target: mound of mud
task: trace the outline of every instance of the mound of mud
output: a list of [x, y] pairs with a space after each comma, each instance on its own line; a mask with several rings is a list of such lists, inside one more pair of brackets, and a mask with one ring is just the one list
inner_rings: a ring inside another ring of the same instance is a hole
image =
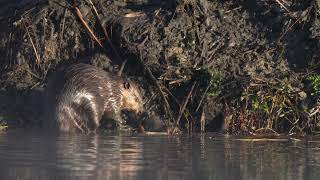
[[[317, 132], [319, 128], [319, 95], [320, 87], [319, 42], [320, 34], [318, 14], [319, 4], [314, 0], [282, 1], [232, 1], [180, 0], [172, 1], [148, 0], [116, 1], [107, 0], [89, 1], [37, 0], [1, 2], [0, 24], [1, 28], [0, 62], [2, 94], [11, 97], [34, 88], [45, 86], [47, 75], [60, 66], [82, 60], [110, 71], [116, 72], [123, 66], [123, 73], [127, 76], [140, 77], [150, 98], [147, 105], [152, 115], [159, 116], [167, 126], [177, 126], [183, 130], [195, 131], [204, 130], [208, 131], [223, 130], [232, 134], [243, 133], [255, 134], [260, 133], [294, 133]], [[4, 108], [9, 102], [0, 102]], [[2, 114], [9, 114], [6, 109]], [[18, 109], [23, 107], [16, 105]]]

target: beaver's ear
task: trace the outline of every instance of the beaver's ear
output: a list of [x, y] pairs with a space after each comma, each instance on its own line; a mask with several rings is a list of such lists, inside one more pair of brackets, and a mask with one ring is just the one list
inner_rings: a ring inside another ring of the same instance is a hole
[[129, 89], [130, 87], [130, 83], [127, 81], [126, 80], [123, 84], [123, 85], [125, 89]]

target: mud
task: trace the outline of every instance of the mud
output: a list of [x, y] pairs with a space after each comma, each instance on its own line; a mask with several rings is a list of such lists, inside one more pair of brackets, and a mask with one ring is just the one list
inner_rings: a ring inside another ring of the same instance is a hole
[[[10, 96], [5, 95], [6, 98], [15, 98], [23, 92], [27, 92], [36, 87], [45, 86], [47, 75], [60, 66], [77, 61], [80, 57], [93, 57], [89, 63], [94, 64], [108, 71], [117, 71], [123, 62], [127, 60], [123, 73], [143, 80], [150, 99], [149, 104], [151, 121], [166, 121], [159, 124], [178, 124], [181, 130], [200, 131], [200, 118], [205, 119], [205, 131], [223, 131], [231, 133], [313, 133], [319, 131], [319, 89], [314, 88], [316, 82], [308, 77], [319, 75], [319, 42], [320, 34], [318, 14], [319, 1], [307, 0], [285, 1], [281, 4], [276, 1], [225, 1], [187, 0], [165, 1], [152, 0], [112, 1], [107, 0], [93, 1], [102, 23], [106, 30], [111, 42], [106, 37], [88, 1], [76, 1], [49, 0], [29, 1], [19, 1], [1, 2], [0, 25], [2, 29], [0, 33], [1, 85], [5, 94], [17, 92]], [[85, 20], [103, 45], [102, 49], [84, 27], [76, 13], [75, 6], [78, 7]], [[171, 110], [166, 109], [161, 93], [147, 70], [152, 73], [166, 98]], [[8, 107], [6, 101], [2, 101], [2, 107]], [[2, 110], [7, 114], [9, 107]]]

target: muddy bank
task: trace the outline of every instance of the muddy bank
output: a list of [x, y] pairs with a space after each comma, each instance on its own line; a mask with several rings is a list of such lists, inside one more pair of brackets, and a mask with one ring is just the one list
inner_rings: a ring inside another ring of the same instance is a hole
[[[203, 0], [195, 1], [188, 0], [180, 1], [107, 1], [81, 1], [38, 1], [6, 2], [2, 7], [4, 13], [0, 13], [0, 25], [2, 29], [0, 36], [1, 42], [0, 47], [1, 59], [0, 70], [2, 93], [8, 99], [27, 96], [32, 89], [45, 86], [47, 76], [58, 67], [82, 60], [109, 71], [117, 72], [125, 60], [123, 75], [139, 78], [150, 97], [147, 106], [151, 113], [150, 117], [157, 117], [155, 121], [165, 120], [164, 124], [172, 126], [177, 125], [181, 130], [198, 131], [202, 129], [208, 131], [220, 130], [233, 134], [244, 133], [248, 134], [269, 133], [316, 133], [319, 129], [319, 94], [320, 89], [319, 38], [318, 1], [306, 0], [280, 3], [276, 1], [207, 1]], [[25, 110], [19, 105], [11, 105], [9, 101], [1, 101], [2, 107], [3, 114], [10, 114], [7, 109]], [[2, 121], [10, 121], [4, 117]]]

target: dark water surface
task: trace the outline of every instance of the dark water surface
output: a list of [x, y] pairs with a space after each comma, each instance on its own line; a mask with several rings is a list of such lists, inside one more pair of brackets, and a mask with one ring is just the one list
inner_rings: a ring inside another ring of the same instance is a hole
[[54, 135], [47, 133], [36, 133], [28, 131], [19, 131], [15, 130], [0, 134], [0, 180], [15, 179], [45, 180], [50, 179], [145, 179], [149, 180], [164, 179], [270, 179], [320, 179], [320, 139], [311, 138], [298, 140], [289, 138], [273, 139], [253, 139], [221, 136], [212, 134], [198, 135], [191, 137], [171, 137], [164, 135], [115, 135], [102, 133], [93, 135], [73, 134]]

